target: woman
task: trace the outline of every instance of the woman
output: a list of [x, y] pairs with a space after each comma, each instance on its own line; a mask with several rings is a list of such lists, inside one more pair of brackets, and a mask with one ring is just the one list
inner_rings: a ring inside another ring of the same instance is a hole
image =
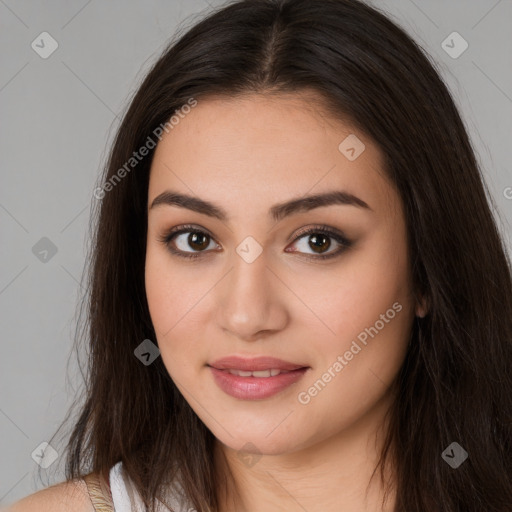
[[[97, 510], [129, 510], [143, 504], [148, 510], [247, 511], [263, 510], [382, 511], [512, 511], [512, 374], [512, 288], [510, 264], [488, 203], [487, 192], [463, 124], [447, 88], [421, 49], [399, 28], [377, 10], [355, 0], [242, 0], [217, 10], [169, 45], [137, 91], [118, 131], [102, 184], [95, 192], [100, 210], [91, 258], [88, 344], [91, 350], [86, 397], [68, 445], [67, 482], [46, 490], [47, 502], [73, 504], [73, 510]], [[30, 497], [14, 506], [13, 510], [30, 510]]]

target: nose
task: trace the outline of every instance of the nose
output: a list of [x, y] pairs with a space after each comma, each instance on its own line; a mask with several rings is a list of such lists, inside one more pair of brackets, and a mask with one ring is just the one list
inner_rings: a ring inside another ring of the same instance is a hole
[[217, 305], [217, 315], [220, 327], [234, 337], [248, 341], [255, 341], [284, 329], [289, 321], [289, 312], [286, 304], [287, 290], [282, 278], [278, 278], [276, 270], [270, 267], [264, 250], [254, 261], [249, 262], [235, 253], [233, 257], [233, 266], [220, 287]]

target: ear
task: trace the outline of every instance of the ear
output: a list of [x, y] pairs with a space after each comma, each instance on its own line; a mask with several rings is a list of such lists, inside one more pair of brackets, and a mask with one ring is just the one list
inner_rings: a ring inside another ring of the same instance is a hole
[[429, 311], [428, 302], [426, 298], [421, 295], [416, 297], [416, 306], [415, 313], [417, 317], [423, 318], [427, 315]]

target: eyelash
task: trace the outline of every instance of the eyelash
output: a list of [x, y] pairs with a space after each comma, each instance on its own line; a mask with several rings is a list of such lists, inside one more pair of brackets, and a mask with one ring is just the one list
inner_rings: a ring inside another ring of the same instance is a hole
[[[317, 234], [326, 235], [334, 240], [342, 246], [338, 249], [325, 255], [308, 255], [304, 256], [306, 260], [312, 261], [325, 260], [333, 258], [340, 255], [353, 244], [343, 234], [324, 225], [315, 225], [299, 233], [292, 243], [296, 242], [300, 239], [312, 234]], [[206, 235], [212, 239], [214, 238], [208, 232], [198, 228], [193, 225], [184, 225], [171, 229], [158, 238], [158, 241], [164, 244], [171, 253], [183, 258], [193, 260], [199, 257], [203, 256], [203, 251], [189, 253], [178, 250], [171, 246], [172, 240], [177, 236], [184, 233], [197, 233]], [[296, 251], [288, 251], [291, 252], [298, 252]]]

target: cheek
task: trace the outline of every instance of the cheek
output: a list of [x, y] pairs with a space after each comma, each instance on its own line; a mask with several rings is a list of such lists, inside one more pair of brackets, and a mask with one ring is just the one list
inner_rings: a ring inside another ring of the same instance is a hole
[[[322, 279], [319, 293], [312, 297], [312, 302], [317, 297], [318, 315], [329, 328], [326, 335], [319, 337], [315, 349], [318, 359], [314, 372], [303, 388], [302, 403], [311, 403], [307, 406], [319, 410], [336, 404], [334, 414], [339, 422], [349, 422], [363, 414], [382, 396], [392, 382], [403, 363], [412, 327], [414, 304], [411, 299], [407, 258], [405, 246], [388, 244], [383, 237], [379, 244], [375, 239], [372, 249], [368, 246], [354, 254], [341, 265], [339, 271]], [[329, 297], [328, 301], [321, 298]]]
[[[391, 309], [389, 316], [393, 317], [392, 323], [407, 322], [411, 305], [410, 280], [406, 247], [404, 242], [394, 240], [382, 233], [377, 233], [373, 238], [366, 240], [351, 252], [347, 252], [335, 266], [323, 273], [315, 272], [313, 281], [304, 277], [296, 281], [299, 287], [298, 294], [306, 299], [306, 304], [315, 316], [306, 315], [309, 323], [314, 322], [321, 327], [323, 334], [320, 338], [325, 341], [324, 351], [329, 352], [329, 346], [340, 349], [363, 330], [372, 326], [379, 320], [381, 315]], [[402, 306], [402, 312], [396, 315], [392, 307], [396, 301]], [[319, 318], [324, 327], [318, 322]]]
[[157, 337], [157, 341], [163, 361], [170, 374], [177, 376], [183, 374], [190, 365], [197, 360], [198, 348], [195, 344], [201, 337], [201, 333], [204, 327], [204, 322], [198, 318], [201, 313], [200, 300], [211, 286], [204, 279], [197, 279], [197, 271], [183, 272], [178, 265], [173, 265], [165, 251], [148, 247], [146, 258], [145, 276], [146, 294], [152, 323]]
[[163, 336], [172, 328], [179, 302], [177, 299], [176, 289], [182, 285], [179, 281], [179, 276], [174, 276], [161, 251], [155, 250], [149, 246], [147, 250], [145, 272], [145, 278], [146, 294], [151, 317], [157, 336]]

